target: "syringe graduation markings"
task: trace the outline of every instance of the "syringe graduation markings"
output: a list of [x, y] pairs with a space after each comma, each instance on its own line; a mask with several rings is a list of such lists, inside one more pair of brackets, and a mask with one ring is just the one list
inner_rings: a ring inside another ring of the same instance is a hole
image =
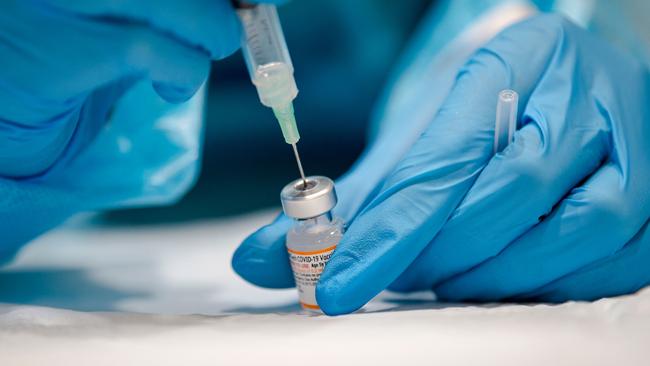
[[255, 86], [262, 104], [272, 109], [280, 125], [285, 142], [292, 145], [295, 156], [304, 187], [308, 186], [296, 145], [300, 137], [297, 127], [292, 103], [298, 92], [294, 77], [292, 64], [275, 6], [270, 4], [250, 5], [237, 1], [233, 1], [243, 26], [242, 43], [242, 48], [251, 80]]

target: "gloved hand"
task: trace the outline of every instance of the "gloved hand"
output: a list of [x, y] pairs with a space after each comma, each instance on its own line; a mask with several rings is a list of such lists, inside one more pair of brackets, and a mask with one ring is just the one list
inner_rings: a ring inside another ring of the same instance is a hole
[[[385, 131], [356, 166], [336, 185], [341, 198], [337, 213], [351, 224], [325, 269], [317, 289], [317, 301], [326, 314], [341, 314], [357, 310], [382, 290], [411, 291], [431, 288], [442, 300], [476, 300], [531, 299], [547, 301], [586, 300], [632, 292], [650, 282], [650, 233], [647, 227], [650, 210], [650, 72], [642, 64], [559, 16], [540, 15], [508, 28], [479, 50], [458, 73], [454, 86], [434, 118], [394, 168], [391, 164], [401, 145], [397, 129]], [[288, 287], [293, 285], [282, 239], [290, 220], [283, 217], [247, 238], [233, 257], [233, 268], [248, 281], [267, 287]], [[502, 152], [492, 157], [496, 96], [505, 87], [520, 92], [519, 127], [512, 144]], [[367, 188], [365, 176], [371, 171], [391, 171], [376, 185]], [[383, 161], [369, 158], [378, 146], [388, 153]], [[404, 130], [419, 115], [416, 108], [411, 116], [402, 116]]]
[[[92, 197], [79, 197], [58, 182], [69, 164], [94, 140], [109, 118], [117, 101], [137, 81], [150, 80], [158, 94], [170, 103], [188, 100], [205, 81], [209, 72], [210, 60], [223, 58], [238, 49], [240, 32], [238, 20], [229, 0], [129, 0], [125, 1], [103, 0], [8, 0], [3, 3], [0, 15], [0, 150], [0, 261], [3, 254], [81, 209], [98, 209], [91, 203]], [[141, 171], [125, 171], [121, 174], [141, 175]], [[116, 177], [102, 177], [109, 181]], [[148, 169], [145, 161], [142, 170]]]

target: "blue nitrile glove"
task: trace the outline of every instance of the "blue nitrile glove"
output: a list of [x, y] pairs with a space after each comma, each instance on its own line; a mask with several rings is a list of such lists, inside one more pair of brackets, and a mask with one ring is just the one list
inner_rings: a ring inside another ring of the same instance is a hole
[[[569, 299], [592, 299], [632, 292], [650, 282], [650, 234], [647, 229], [650, 212], [650, 74], [643, 64], [606, 44], [584, 30], [556, 15], [540, 15], [507, 29], [477, 52], [458, 73], [455, 84], [439, 111], [393, 171], [373, 189], [364, 186], [363, 172], [386, 169], [378, 160], [360, 162], [338, 185], [344, 216], [351, 224], [324, 272], [316, 291], [319, 304], [327, 314], [340, 314], [356, 310], [385, 288], [401, 291], [433, 289], [441, 299], [489, 301], [516, 298], [562, 301]], [[234, 259], [263, 271], [269, 262], [277, 266], [273, 275], [267, 270], [256, 276], [235, 263], [235, 267], [245, 278], [262, 285], [278, 287], [289, 285], [290, 272], [280, 246], [269, 243], [289, 227], [285, 218], [249, 237]], [[501, 153], [492, 156], [496, 94], [506, 87], [520, 92], [519, 127], [513, 143]], [[397, 137], [385, 135], [381, 136], [375, 146]], [[402, 116], [405, 124], [419, 115], [416, 109], [411, 116]], [[361, 202], [361, 213], [354, 215], [356, 202]], [[359, 198], [355, 191], [372, 193]]]
[[[117, 104], [134, 84], [150, 83], [163, 99], [169, 102], [182, 102], [193, 96], [207, 78], [211, 59], [222, 58], [237, 50], [240, 40], [240, 25], [229, 0], [92, 0], [9, 0], [2, 3], [0, 22], [0, 261], [7, 258], [17, 247], [80, 210], [113, 207], [119, 204], [164, 202], [177, 197], [192, 178], [180, 177], [197, 172], [200, 128], [191, 127], [188, 134], [170, 133], [169, 118], [165, 121], [161, 113], [169, 108], [164, 101], [148, 96], [132, 95], [131, 107], [118, 110]], [[148, 200], [138, 201], [140, 190], [131, 186], [157, 186], [170, 194], [159, 194]], [[94, 186], [115, 182], [110, 192]], [[192, 120], [200, 119], [200, 105], [195, 105]], [[175, 114], [178, 124], [192, 125]], [[193, 147], [193, 154], [182, 153], [185, 146]], [[148, 91], [141, 87], [136, 94], [145, 95]], [[127, 157], [122, 163], [116, 161], [117, 155]], [[152, 176], [152, 181], [145, 183], [143, 176]], [[85, 153], [84, 163], [77, 161]], [[164, 129], [167, 133], [153, 133]], [[129, 135], [134, 130], [139, 136]]]

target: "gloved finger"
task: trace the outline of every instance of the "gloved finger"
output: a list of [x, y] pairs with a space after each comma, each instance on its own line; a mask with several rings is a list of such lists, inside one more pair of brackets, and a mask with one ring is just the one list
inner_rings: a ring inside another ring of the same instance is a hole
[[285, 234], [293, 224], [291, 219], [281, 214], [272, 223], [261, 228], [249, 236], [242, 242], [233, 255], [231, 262], [233, 270], [243, 278], [256, 285], [269, 288], [286, 288], [295, 286], [285, 244]]
[[124, 1], [106, 0], [87, 1], [83, 0], [45, 0], [50, 4], [58, 8], [110, 22], [118, 18], [121, 22], [130, 21], [149, 26], [161, 33], [183, 42], [185, 46], [203, 50], [209, 54], [212, 59], [221, 59], [233, 53], [239, 48], [240, 36], [240, 25], [235, 12], [229, 0], [128, 0]]
[[124, 27], [111, 26], [111, 43], [114, 47], [107, 51], [105, 64], [112, 66], [113, 75], [109, 72], [102, 77], [114, 81], [118, 76], [139, 75], [149, 78], [158, 94], [169, 102], [181, 102], [189, 99], [201, 86], [208, 77], [210, 65], [209, 59], [203, 52], [178, 42], [160, 33], [140, 25]]
[[[47, 128], [28, 128], [18, 123], [7, 123], [0, 128], [0, 177], [11, 178], [30, 178], [38, 175], [38, 179], [43, 179], [45, 170], [51, 174], [55, 165], [61, 168], [67, 165], [67, 161], [85, 148], [96, 136], [99, 132], [107, 115], [111, 113], [113, 103], [127, 90], [133, 85], [134, 80], [130, 78], [124, 78], [98, 88], [89, 95], [81, 110], [73, 110], [70, 115], [63, 115], [58, 118], [48, 120]], [[79, 123], [80, 120], [84, 120], [93, 115], [93, 123]], [[108, 103], [94, 103], [98, 98]]]
[[620, 167], [613, 163], [608, 163], [599, 170], [582, 186], [577, 188], [544, 220], [511, 244], [495, 257], [484, 262], [475, 268], [443, 283], [433, 289], [440, 298], [450, 300], [475, 300], [486, 301], [503, 299], [529, 292], [609, 256], [616, 252], [628, 242], [646, 222], [650, 209], [636, 202], [636, 198], [642, 195], [643, 189], [641, 184], [626, 184], [630, 179], [622, 176]]
[[[98, 87], [126, 77], [150, 75], [156, 81], [190, 91], [197, 89], [207, 76], [210, 59], [201, 52], [141, 24], [102, 22], [85, 17], [71, 17], [69, 13], [54, 11], [21, 2], [11, 2], [8, 16], [0, 15], [0, 31], [6, 38], [20, 41], [0, 44], [4, 62], [23, 65], [19, 68], [7, 68], [0, 71], [3, 86], [0, 90], [0, 95], [17, 101], [4, 108], [2, 118], [34, 128], [34, 132], [51, 135], [57, 135], [43, 130], [42, 122], [60, 118], [65, 114], [74, 114], [89, 94]], [[38, 34], [32, 29], [37, 23], [41, 32], [47, 32], [47, 37]], [[59, 128], [61, 124], [48, 123], [47, 128]], [[27, 105], [25, 94], [35, 99]]]
[[491, 156], [491, 151], [495, 109], [494, 99], [500, 90], [509, 87], [520, 91], [525, 102], [543, 72], [554, 47], [553, 42], [533, 42], [529, 40], [552, 36], [545, 17], [539, 17], [534, 20], [523, 22], [503, 32], [476, 54], [460, 72], [455, 85], [438, 114], [388, 179], [381, 192], [360, 214], [351, 225], [325, 269], [317, 289], [317, 299], [323, 311], [329, 314], [340, 314], [358, 309], [397, 278], [436, 234], [463, 197]]
[[[98, 23], [93, 20], [61, 13], [40, 11], [23, 2], [11, 2], [10, 17], [0, 11], [0, 33], [11, 39], [20, 39], [22, 42], [0, 43], [0, 52], [7, 64], [21, 64], [21, 68], [0, 68], [0, 79], [4, 81], [0, 91], [0, 98], [16, 101], [6, 105], [1, 116], [5, 127], [0, 137], [0, 174], [7, 176], [28, 176], [40, 173], [51, 165], [67, 147], [73, 135], [79, 132], [77, 124], [85, 101], [100, 87], [112, 85], [126, 79], [132, 80], [148, 76], [159, 84], [172, 85], [176, 88], [167, 98], [175, 101], [189, 98], [207, 77], [209, 69], [209, 58], [201, 52], [176, 41], [147, 27], [135, 24], [118, 25]], [[47, 33], [47, 37], [32, 36], [35, 23]], [[16, 165], [15, 161], [25, 161], [30, 163]]]
[[510, 243], [539, 222], [566, 194], [599, 166], [609, 151], [609, 123], [597, 109], [584, 108], [591, 100], [578, 100], [570, 95], [578, 86], [567, 88], [558, 88], [558, 78], [564, 77], [562, 73], [548, 72], [545, 78], [539, 83], [529, 101], [524, 114], [525, 126], [517, 133], [514, 141], [502, 154], [498, 154], [489, 162], [452, 216], [435, 238], [401, 276], [390, 287], [393, 291], [412, 291], [430, 289], [441, 281], [468, 270], [499, 253]]
[[537, 301], [560, 302], [575, 300], [592, 301], [604, 297], [609, 297], [632, 293], [650, 284], [650, 270], [647, 269], [650, 262], [650, 221], [648, 221], [635, 236], [620, 250], [611, 256], [595, 262], [577, 271], [559, 279], [531, 293], [518, 297], [522, 299], [533, 299]]
[[[126, 77], [149, 77], [155, 84], [175, 86], [177, 95], [181, 90], [186, 92], [183, 98], [188, 98], [206, 80], [209, 70], [209, 58], [202, 52], [141, 24], [105, 23], [82, 17], [71, 17], [67, 14], [49, 13], [45, 16], [27, 7], [21, 11], [31, 12], [29, 20], [37, 23], [51, 33], [46, 37], [29, 37], [15, 47], [8, 47], [3, 54], [7, 61], [21, 62], [24, 66], [19, 70], [30, 70], [31, 78], [18, 72], [0, 74], [10, 87], [43, 100], [43, 104], [51, 108], [50, 104], [62, 104], [65, 109], [58, 113], [70, 112], [73, 106], [98, 87]], [[2, 23], [3, 33], [18, 37], [22, 34], [28, 34], [33, 24], [8, 19]], [[53, 116], [44, 116], [34, 113], [34, 120], [26, 120], [20, 116], [13, 116], [9, 108], [8, 115], [2, 117], [35, 125]], [[32, 53], [30, 49], [38, 49], [39, 53]], [[170, 99], [180, 99], [174, 95], [170, 95]], [[47, 84], [41, 80], [50, 80]]]

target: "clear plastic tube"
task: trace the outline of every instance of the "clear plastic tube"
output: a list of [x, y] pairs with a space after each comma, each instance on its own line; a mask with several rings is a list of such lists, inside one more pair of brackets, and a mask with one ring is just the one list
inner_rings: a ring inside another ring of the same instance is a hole
[[273, 109], [274, 113], [280, 124], [285, 141], [290, 144], [295, 144], [300, 138], [296, 124], [292, 102], [297, 96], [298, 91], [293, 74], [294, 71], [275, 5], [261, 4], [254, 6], [250, 6], [238, 9], [237, 12], [243, 26], [242, 39], [242, 48], [251, 80], [255, 86], [262, 104]]
[[518, 94], [512, 90], [506, 89], [499, 92], [496, 110], [496, 119], [494, 145], [494, 153], [502, 151], [513, 139], [516, 126], [518, 107]]

